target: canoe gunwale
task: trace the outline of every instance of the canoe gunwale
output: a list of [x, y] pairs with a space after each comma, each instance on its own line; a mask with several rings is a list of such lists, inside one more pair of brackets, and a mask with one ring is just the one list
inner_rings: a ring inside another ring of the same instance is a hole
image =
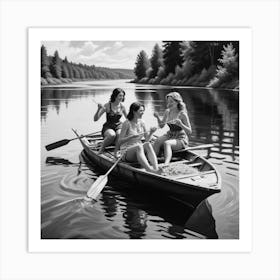
[[[132, 166], [122, 161], [117, 165], [121, 168], [131, 171], [131, 172], [140, 174], [151, 178], [158, 179], [163, 183], [177, 184], [175, 185], [178, 187], [192, 189], [195, 191], [208, 192], [213, 194], [221, 192], [221, 180], [220, 175], [217, 171], [213, 164], [208, 161], [195, 153], [191, 151], [186, 151], [196, 157], [200, 158], [212, 168], [215, 173], [217, 177], [217, 184], [214, 185], [217, 187], [209, 186], [207, 187], [194, 184], [190, 184], [185, 182], [179, 181], [175, 178], [164, 176], [157, 174], [148, 172]], [[87, 154], [92, 158], [96, 158], [95, 163], [98, 165], [100, 165], [98, 158], [101, 159], [110, 165], [112, 165], [116, 161], [112, 159], [114, 158], [110, 158], [103, 154], [98, 155], [92, 148], [89, 143], [86, 137], [84, 138], [79, 138]]]

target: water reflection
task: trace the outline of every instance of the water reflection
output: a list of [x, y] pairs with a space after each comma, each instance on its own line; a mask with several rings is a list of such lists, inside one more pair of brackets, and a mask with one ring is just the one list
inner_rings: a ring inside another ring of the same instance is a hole
[[[90, 183], [84, 178], [96, 178], [102, 171], [90, 165], [79, 162], [78, 156], [81, 150], [80, 144], [76, 141], [58, 149], [46, 153], [43, 145], [65, 138], [71, 138], [71, 127], [77, 128], [83, 134], [100, 129], [102, 120], [98, 123], [93, 123], [92, 117], [97, 105], [91, 101], [93, 97], [97, 102], [104, 103], [108, 100], [113, 88], [118, 87], [126, 88], [126, 108], [135, 100], [143, 102], [146, 108], [144, 119], [148, 125], [154, 125], [157, 121], [152, 117], [154, 110], [162, 115], [166, 107], [165, 96], [173, 89], [181, 94], [186, 104], [193, 129], [193, 133], [190, 140], [192, 145], [208, 143], [214, 143], [215, 147], [202, 151], [204, 156], [208, 158], [219, 170], [222, 176], [223, 184], [221, 193], [211, 197], [200, 205], [194, 212], [190, 209], [169, 198], [165, 198], [157, 193], [152, 193], [140, 190], [130, 189], [130, 185], [112, 177], [100, 197], [93, 210], [86, 210], [79, 213], [80, 222], [73, 225], [72, 216], [68, 216], [64, 211], [69, 211], [71, 207], [66, 206], [60, 209], [61, 213], [54, 220], [56, 224], [52, 226], [52, 218], [57, 212], [42, 217], [42, 222], [45, 226], [42, 235], [46, 238], [63, 238], [70, 237], [81, 238], [85, 236], [89, 238], [194, 238], [187, 230], [191, 230], [200, 233], [208, 238], [238, 238], [239, 200], [238, 182], [239, 174], [239, 102], [238, 93], [210, 89], [156, 86], [149, 85], [119, 84], [114, 83], [106, 85], [102, 83], [94, 86], [90, 83], [90, 88], [43, 88], [41, 94], [42, 160], [42, 202], [51, 201], [56, 195], [61, 200], [69, 199], [73, 194], [80, 194], [87, 191]], [[64, 180], [60, 179], [65, 175], [66, 170], [71, 174]], [[58, 187], [62, 180], [67, 188]], [[66, 229], [61, 227], [69, 225], [74, 226]], [[100, 226], [100, 219], [105, 224]], [[87, 219], [87, 224], [82, 221]], [[95, 225], [94, 231], [91, 224]]]

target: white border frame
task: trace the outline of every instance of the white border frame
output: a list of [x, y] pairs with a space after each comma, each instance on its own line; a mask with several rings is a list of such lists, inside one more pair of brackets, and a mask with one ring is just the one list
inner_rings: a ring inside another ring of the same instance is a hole
[[[187, 279], [200, 280], [210, 279], [215, 280], [236, 279], [261, 280], [266, 279], [273, 280], [280, 279], [279, 265], [280, 261], [280, 233], [279, 150], [280, 104], [279, 93], [280, 59], [279, 55], [280, 43], [280, 7], [279, 0], [206, 0], [138, 1], [134, 0], [126, 1], [113, 0], [91, 1], [0, 0], [0, 7], [0, 109], [1, 148], [0, 167], [0, 280], [21, 279], [36, 280], [41, 279], [94, 280], [130, 280], [134, 279], [179, 280]], [[28, 201], [27, 194], [27, 114], [28, 110], [27, 97], [27, 28], [33, 26], [74, 26], [79, 27], [110, 26], [117, 25], [122, 26], [164, 26], [231, 27], [251, 27], [253, 35], [253, 105], [253, 189], [252, 194], [253, 222], [252, 249], [250, 253], [228, 253], [146, 254], [58, 254], [52, 253], [42, 254], [30, 254], [27, 250]], [[15, 65], [22, 75], [14, 77]], [[15, 56], [15, 46], [17, 46], [17, 55]], [[264, 154], [260, 153], [265, 145]], [[262, 164], [269, 161], [267, 167]], [[269, 139], [264, 139], [268, 132]]]
[[[252, 223], [251, 191], [252, 181], [252, 150], [251, 146], [252, 140], [252, 94], [252, 61], [251, 30], [247, 28], [217, 28], [155, 27], [137, 28], [29, 28], [29, 35], [29, 131], [29, 206], [29, 226], [28, 247], [30, 252], [162, 252], [250, 252], [252, 243]], [[40, 52], [41, 42], [51, 40], [55, 41], [88, 40], [96, 41], [101, 40], [119, 41], [126, 40], [130, 41], [179, 40], [228, 40], [240, 42], [240, 182], [239, 186], [240, 192], [240, 236], [238, 240], [123, 240], [53, 240], [41, 239], [40, 210], [41, 212], [40, 185], [40, 100]]]

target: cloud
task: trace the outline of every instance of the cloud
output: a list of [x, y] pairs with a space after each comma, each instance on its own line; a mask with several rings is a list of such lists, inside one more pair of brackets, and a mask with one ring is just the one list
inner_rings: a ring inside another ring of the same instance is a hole
[[79, 48], [79, 49], [83, 47], [84, 46], [86, 42], [84, 41], [70, 41], [69, 43], [69, 47], [74, 48]]
[[89, 57], [93, 55], [95, 51], [98, 47], [98, 45], [97, 45], [92, 42], [85, 42], [85, 43], [82, 49], [79, 51], [78, 55], [87, 56]]
[[59, 55], [62, 59], [67, 55], [68, 60], [75, 63], [79, 63], [104, 67], [115, 68], [122, 68], [133, 69], [135, 65], [136, 58], [140, 51], [144, 50], [150, 58], [153, 47], [157, 43], [161, 44], [160, 42], [150, 41], [46, 41], [41, 43], [46, 46], [48, 55], [53, 55], [55, 50], [59, 51]]
[[118, 41], [114, 43], [113, 48], [122, 48], [124, 46], [123, 42]]

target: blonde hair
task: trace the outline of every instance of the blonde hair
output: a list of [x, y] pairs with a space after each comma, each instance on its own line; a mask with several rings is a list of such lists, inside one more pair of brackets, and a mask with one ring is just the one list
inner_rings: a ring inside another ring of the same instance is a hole
[[175, 92], [171, 92], [166, 95], [166, 100], [170, 97], [178, 103], [177, 105], [178, 109], [178, 110], [182, 111], [186, 111], [186, 106], [184, 102], [183, 101], [182, 97], [179, 93], [174, 91]]

